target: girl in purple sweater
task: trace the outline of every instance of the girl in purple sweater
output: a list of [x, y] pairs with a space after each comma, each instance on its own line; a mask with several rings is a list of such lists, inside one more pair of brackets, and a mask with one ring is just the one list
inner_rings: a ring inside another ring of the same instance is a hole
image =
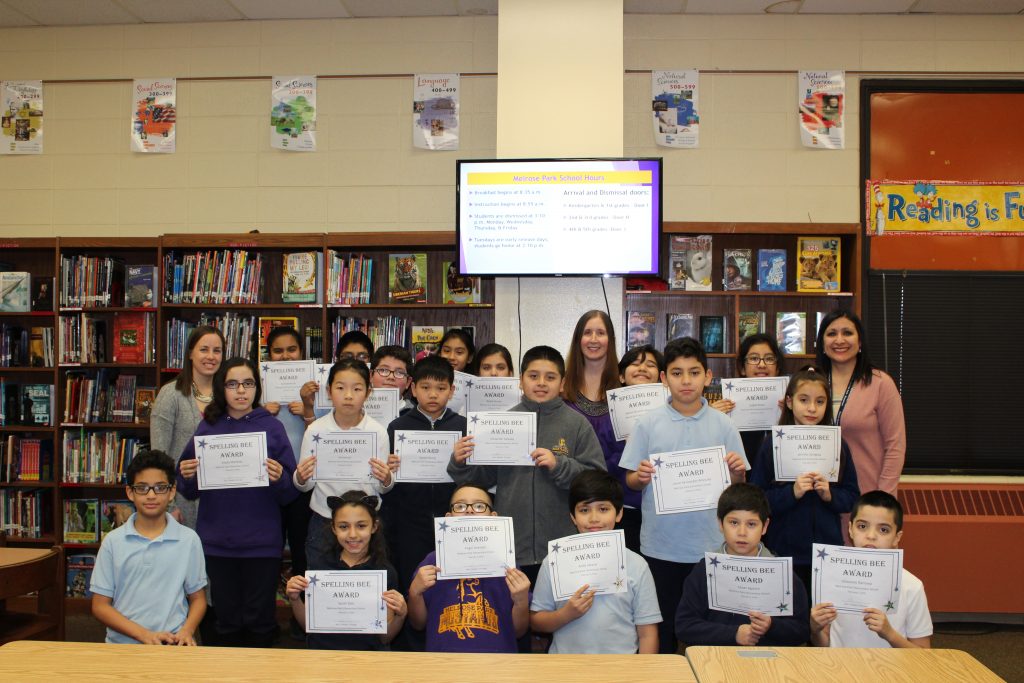
[[[186, 499], [200, 499], [197, 528], [203, 547], [220, 644], [227, 646], [269, 647], [274, 642], [277, 632], [275, 600], [283, 547], [280, 508], [298, 495], [291, 482], [295, 458], [283, 425], [259, 404], [261, 389], [259, 378], [251, 362], [243, 358], [233, 358], [222, 364], [213, 379], [213, 400], [205, 411], [203, 420], [182, 453], [177, 480], [178, 490]], [[232, 488], [199, 486], [197, 448], [201, 459], [207, 447], [216, 443], [208, 437], [226, 436], [262, 438], [266, 446], [265, 476], [262, 484]]]

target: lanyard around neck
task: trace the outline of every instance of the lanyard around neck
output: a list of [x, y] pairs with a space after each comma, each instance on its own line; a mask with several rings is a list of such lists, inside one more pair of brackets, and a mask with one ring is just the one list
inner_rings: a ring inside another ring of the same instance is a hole
[[[834, 417], [834, 423], [839, 426], [842, 414], [844, 410], [854, 384], [853, 378], [851, 377], [840, 402], [840, 405]], [[832, 387], [832, 374], [830, 370], [829, 377], [829, 390], [831, 395]]]

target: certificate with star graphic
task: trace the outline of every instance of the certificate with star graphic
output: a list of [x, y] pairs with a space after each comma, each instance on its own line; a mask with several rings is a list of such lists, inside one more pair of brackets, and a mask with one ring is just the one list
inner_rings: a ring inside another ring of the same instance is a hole
[[712, 447], [654, 454], [649, 457], [655, 469], [650, 486], [654, 496], [656, 514], [674, 514], [701, 510], [716, 509], [719, 496], [730, 483], [730, 474], [725, 460], [726, 452], [724, 446]]
[[480, 411], [491, 412], [506, 411], [519, 403], [521, 399], [520, 379], [515, 377], [475, 377], [470, 382], [467, 394], [466, 411]]
[[447, 405], [450, 410], [464, 416], [467, 414], [467, 399], [469, 388], [478, 378], [473, 375], [459, 371], [454, 371], [453, 394]]
[[530, 454], [537, 448], [536, 443], [537, 438], [536, 413], [530, 412], [469, 412], [467, 418], [467, 434], [473, 436], [473, 453], [467, 460], [468, 465], [535, 466]]
[[899, 602], [903, 563], [903, 550], [847, 547], [813, 543], [812, 562], [812, 588], [813, 604], [830, 601], [837, 611], [860, 614], [867, 607], [877, 608], [889, 614], [896, 612]]
[[263, 403], [274, 402], [286, 405], [291, 402], [300, 400], [300, 389], [306, 383], [315, 379], [315, 364], [311, 359], [302, 361], [286, 361], [262, 362], [260, 366], [262, 389], [262, 399]]
[[554, 600], [567, 600], [584, 585], [600, 594], [607, 594], [625, 592], [628, 587], [627, 579], [624, 534], [623, 530], [609, 530], [572, 535], [548, 542], [548, 554], [546, 560], [549, 566]]
[[606, 392], [610, 418], [616, 440], [623, 441], [627, 439], [632, 432], [640, 418], [648, 412], [663, 406], [668, 402], [669, 394], [668, 389], [662, 384], [656, 383], [629, 386], [613, 389]]
[[198, 463], [197, 476], [198, 489], [203, 490], [255, 487], [265, 487], [269, 486], [266, 462], [267, 455], [266, 432], [254, 432], [219, 435], [193, 436], [196, 459]]
[[708, 585], [708, 605], [710, 609], [744, 615], [753, 610], [771, 616], [793, 616], [793, 577], [791, 557], [749, 557], [707, 552], [705, 556], [705, 568]]
[[398, 417], [401, 403], [400, 389], [392, 387], [382, 387], [373, 389], [364, 401], [363, 408], [365, 414], [371, 417], [385, 427]]
[[305, 576], [309, 582], [305, 594], [306, 632], [311, 633], [349, 633], [382, 634], [387, 632], [387, 608], [381, 595], [387, 591], [387, 572], [383, 570], [325, 570], [321, 571], [306, 571]]
[[729, 415], [738, 431], [765, 430], [777, 425], [781, 414], [780, 401], [784, 399], [789, 380], [785, 375], [781, 377], [755, 377], [726, 379], [722, 381], [722, 398], [733, 401], [735, 405]]
[[319, 385], [319, 391], [315, 394], [314, 407], [315, 410], [333, 410], [333, 405], [330, 395], [330, 388], [328, 382], [329, 372], [333, 364], [329, 363], [314, 363], [314, 379]]
[[460, 432], [450, 431], [407, 430], [395, 430], [395, 453], [400, 459], [398, 470], [394, 474], [395, 482], [444, 483], [453, 481], [446, 471], [456, 442], [462, 436]]
[[776, 481], [795, 481], [802, 473], [815, 472], [825, 476], [829, 482], [837, 482], [841, 453], [841, 428], [837, 426], [820, 426], [789, 425], [772, 427], [773, 454]]
[[372, 431], [344, 430], [346, 431], [316, 432], [312, 434], [313, 454], [316, 458], [313, 479], [319, 482], [341, 482], [364, 483], [373, 481], [373, 474], [368, 460], [377, 458], [377, 433]]
[[507, 568], [515, 566], [515, 541], [512, 517], [474, 516], [434, 518], [435, 532], [436, 563], [440, 570], [437, 576], [438, 580], [447, 579], [505, 577]]

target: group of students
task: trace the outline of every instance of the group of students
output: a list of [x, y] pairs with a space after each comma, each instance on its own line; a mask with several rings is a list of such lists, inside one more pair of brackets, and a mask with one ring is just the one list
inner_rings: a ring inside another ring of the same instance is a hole
[[[476, 350], [464, 330], [451, 330], [440, 343], [440, 355], [413, 360], [403, 347], [374, 348], [365, 334], [348, 332], [339, 342], [326, 385], [333, 409], [318, 417], [312, 399], [321, 386], [309, 382], [292, 405], [260, 405], [260, 379], [253, 362], [239, 357], [223, 362], [212, 378], [212, 397], [194, 436], [265, 431], [268, 450], [266, 488], [197, 490], [194, 439], [185, 444], [178, 460], [157, 450], [141, 454], [127, 468], [128, 495], [137, 507], [134, 517], [104, 540], [93, 575], [94, 613], [108, 628], [108, 641], [189, 644], [207, 607], [204, 588], [209, 581], [219, 645], [269, 646], [276, 635], [275, 594], [286, 531], [294, 565], [286, 591], [297, 625], [304, 627], [305, 570], [386, 569], [387, 634], [307, 634], [309, 648], [386, 649], [392, 644], [431, 651], [520, 652], [528, 630], [552, 634], [550, 653], [675, 653], [678, 644], [742, 644], [927, 647], [932, 628], [920, 582], [904, 571], [905, 592], [895, 615], [869, 609], [853, 620], [824, 603], [809, 609], [806, 592], [812, 543], [843, 544], [841, 514], [850, 512], [849, 535], [855, 546], [895, 548], [902, 533], [902, 513], [894, 496], [877, 490], [859, 497], [856, 469], [844, 443], [839, 481], [831, 484], [819, 473], [805, 473], [795, 482], [775, 482], [769, 440], [743, 440], [728, 416], [728, 401], [711, 406], [702, 395], [712, 376], [704, 350], [695, 339], [674, 340], [661, 352], [649, 346], [631, 350], [615, 365], [606, 357], [616, 344], [608, 316], [589, 311], [578, 324], [567, 364], [556, 348], [538, 345], [522, 355], [520, 378], [522, 401], [510, 410], [536, 413], [537, 437], [532, 468], [469, 465], [474, 446], [464, 417], [449, 409], [456, 370], [514, 377], [511, 354], [497, 343]], [[709, 609], [703, 562], [705, 550], [746, 556], [771, 554], [792, 555], [796, 574], [793, 617], [741, 616]], [[499, 514], [514, 518], [516, 563], [503, 578], [439, 580], [434, 551], [434, 517]], [[545, 556], [550, 539], [621, 527], [626, 513], [628, 591], [603, 596], [583, 585], [569, 600], [554, 600]], [[655, 469], [651, 454], [722, 445], [732, 481], [713, 510], [657, 516], [650, 484]], [[671, 400], [643, 416], [624, 445], [606, 434], [607, 416], [586, 402], [588, 361], [605, 377], [614, 365], [619, 385], [663, 382]], [[314, 441], [322, 434], [341, 430], [377, 431], [378, 451], [368, 464], [373, 476], [369, 483], [346, 485], [314, 481]], [[448, 465], [451, 484], [396, 483], [395, 431], [404, 429], [460, 431]], [[809, 367], [791, 376], [779, 424], [832, 424], [831, 388], [821, 372]], [[385, 427], [363, 412], [363, 403], [375, 387], [392, 386], [410, 395], [399, 417]], [[746, 339], [738, 360], [757, 369], [782, 360], [773, 339]], [[277, 328], [268, 341], [270, 360], [301, 359], [301, 339], [292, 328]], [[166, 512], [177, 492], [199, 502], [195, 534]], [[189, 352], [212, 328], [195, 330]]]

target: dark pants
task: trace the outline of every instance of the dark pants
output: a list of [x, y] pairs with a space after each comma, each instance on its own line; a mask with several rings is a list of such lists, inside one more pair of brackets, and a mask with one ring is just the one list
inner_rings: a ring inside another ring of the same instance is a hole
[[801, 580], [805, 588], [809, 600], [812, 599], [813, 593], [811, 583], [811, 564], [799, 564], [793, 563], [793, 571], [797, 578]]
[[[518, 649], [520, 653], [533, 653], [533, 639], [534, 633], [529, 625], [524, 635], [517, 639]], [[530, 593], [532, 598], [532, 593], [536, 586], [537, 577], [540, 569], [540, 564], [526, 565], [518, 568], [528, 577], [530, 584]], [[536, 636], [543, 637], [548, 635], [537, 632]]]
[[309, 506], [312, 491], [304, 493], [300, 493], [299, 497], [290, 503], [282, 507], [282, 527], [291, 557], [291, 575], [296, 576], [304, 575], [307, 568], [306, 557], [306, 538], [308, 533], [309, 521], [312, 512]]
[[231, 558], [205, 555], [206, 569], [210, 581], [211, 595], [216, 611], [216, 631], [220, 645], [231, 647], [271, 647], [277, 635], [276, 606], [276, 590], [280, 574], [281, 558]]
[[678, 647], [675, 631], [675, 618], [682, 595], [683, 583], [694, 567], [696, 563], [680, 563], [644, 556], [648, 564], [655, 584], [662, 621], [658, 626], [659, 644], [659, 654], [676, 654]]

